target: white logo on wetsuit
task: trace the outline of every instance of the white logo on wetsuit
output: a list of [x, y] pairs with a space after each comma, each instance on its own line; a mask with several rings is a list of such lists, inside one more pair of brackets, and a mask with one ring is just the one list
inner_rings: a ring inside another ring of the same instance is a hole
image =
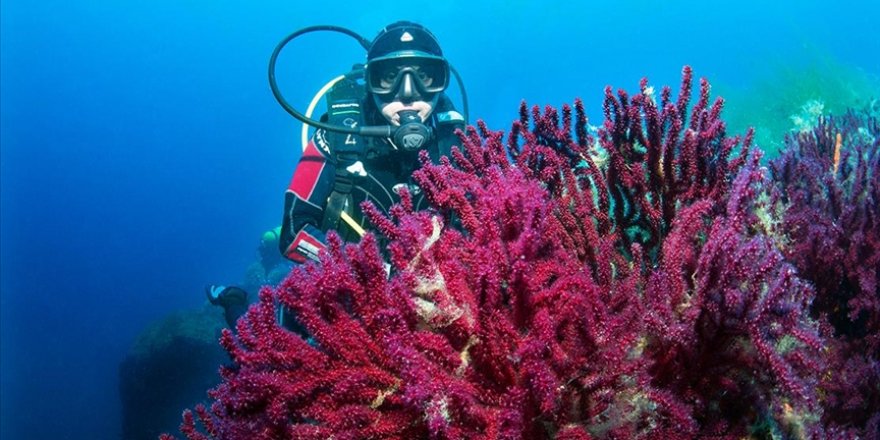
[[330, 151], [329, 146], [325, 137], [325, 130], [321, 129], [316, 130], [314, 137], [316, 141], [317, 146], [328, 155], [330, 155]]

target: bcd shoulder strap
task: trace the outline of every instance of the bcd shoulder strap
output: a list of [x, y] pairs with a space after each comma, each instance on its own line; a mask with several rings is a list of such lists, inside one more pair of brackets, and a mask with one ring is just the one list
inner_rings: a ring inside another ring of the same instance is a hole
[[[341, 216], [343, 212], [351, 213], [352, 208], [351, 193], [354, 183], [354, 177], [349, 169], [353, 165], [362, 159], [366, 147], [364, 138], [355, 134], [343, 133], [327, 131], [323, 134], [328, 144], [331, 157], [336, 166], [333, 188], [327, 202], [322, 223], [322, 230], [338, 229]], [[327, 121], [332, 125], [356, 128], [363, 124], [361, 101], [365, 93], [363, 85], [357, 83], [355, 79], [347, 76], [338, 82], [328, 91], [327, 98], [328, 113]]]

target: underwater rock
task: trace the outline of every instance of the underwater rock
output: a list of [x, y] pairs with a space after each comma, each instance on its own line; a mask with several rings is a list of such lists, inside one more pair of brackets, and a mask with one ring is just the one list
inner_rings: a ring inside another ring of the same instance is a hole
[[217, 343], [220, 332], [225, 325], [221, 308], [206, 305], [202, 310], [178, 311], [152, 324], [140, 334], [119, 368], [119, 389], [122, 403], [123, 415], [122, 440], [156, 439], [161, 432], [176, 429], [180, 422], [180, 408], [192, 405], [207, 398], [205, 390], [217, 385], [220, 379], [217, 373], [218, 365], [228, 362], [229, 357]]

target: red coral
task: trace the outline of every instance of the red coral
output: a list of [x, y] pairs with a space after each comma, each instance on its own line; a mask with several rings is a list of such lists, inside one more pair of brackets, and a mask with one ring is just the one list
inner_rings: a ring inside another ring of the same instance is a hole
[[[687, 119], [692, 71], [685, 67], [680, 97], [672, 104], [667, 87], [658, 107], [645, 80], [636, 96], [605, 94], [606, 121], [595, 145], [580, 101], [561, 110], [522, 107], [508, 138], [481, 123], [461, 135], [462, 146], [435, 165], [423, 154], [422, 167], [414, 176], [433, 209], [414, 213], [408, 193], [387, 219], [367, 205], [364, 209], [387, 239], [391, 270], [387, 277], [375, 238], [370, 234], [358, 245], [345, 246], [333, 235], [320, 263], [298, 268], [275, 290], [263, 289], [258, 303], [222, 341], [234, 363], [222, 371], [224, 382], [212, 392], [212, 409], [196, 408], [205, 433], [197, 433], [192, 413], [185, 415], [182, 431], [190, 439], [344, 438], [569, 438], [691, 438], [701, 435], [744, 435], [749, 425], [769, 421], [793, 430], [808, 427], [811, 391], [818, 365], [818, 337], [804, 312], [810, 291], [781, 257], [771, 240], [756, 234], [752, 201], [764, 182], [755, 155], [747, 165], [749, 135], [736, 158], [730, 158], [740, 139], [725, 137], [720, 100], [709, 106], [708, 83], [702, 80], [700, 98]], [[293, 312], [312, 338], [308, 342], [275, 323], [278, 303]]]
[[[704, 199], [718, 203], [725, 199], [733, 178], [744, 164], [751, 146], [752, 131], [748, 132], [740, 144], [740, 137], [726, 137], [725, 124], [720, 118], [723, 102], [720, 97], [709, 107], [709, 83], [702, 78], [698, 103], [691, 109], [688, 123], [687, 107], [691, 93], [692, 71], [688, 66], [682, 70], [682, 82], [678, 99], [672, 104], [668, 86], [662, 90], [659, 106], [646, 80], [641, 81], [641, 92], [630, 99], [628, 93], [619, 90], [616, 99], [609, 86], [605, 91], [605, 121], [599, 133], [601, 146], [608, 155], [608, 165], [600, 184], [600, 191], [607, 190], [614, 222], [624, 233], [621, 239], [640, 242], [650, 249], [657, 247], [668, 232], [680, 207]], [[740, 145], [737, 157], [731, 154]], [[610, 206], [599, 206], [606, 212]], [[716, 213], [724, 206], [715, 206]]]

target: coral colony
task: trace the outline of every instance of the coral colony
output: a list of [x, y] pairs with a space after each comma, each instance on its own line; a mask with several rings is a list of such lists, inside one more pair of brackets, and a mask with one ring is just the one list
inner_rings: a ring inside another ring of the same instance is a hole
[[[766, 169], [759, 164], [761, 152], [751, 146], [752, 133], [728, 138], [721, 116], [723, 100], [710, 101], [708, 81], [700, 80], [698, 99], [691, 106], [692, 71], [685, 66], [677, 99], [666, 86], [657, 97], [644, 79], [637, 95], [606, 88], [603, 126], [591, 137], [582, 103], [555, 109], [523, 106], [509, 133], [491, 131], [481, 122], [460, 135], [461, 147], [435, 165], [424, 155], [416, 179], [433, 209], [415, 212], [407, 193], [387, 217], [371, 206], [364, 206], [377, 231], [357, 245], [345, 245], [333, 236], [321, 262], [296, 269], [277, 289], [263, 288], [259, 302], [221, 339], [233, 362], [220, 370], [224, 382], [209, 393], [214, 403], [184, 413], [181, 430], [188, 439], [506, 439], [877, 438], [880, 427], [880, 223], [880, 125], [869, 115], [855, 112], [822, 120], [814, 130], [787, 139], [787, 150]], [[309, 341], [275, 323], [279, 304], [295, 312], [311, 337]]]

